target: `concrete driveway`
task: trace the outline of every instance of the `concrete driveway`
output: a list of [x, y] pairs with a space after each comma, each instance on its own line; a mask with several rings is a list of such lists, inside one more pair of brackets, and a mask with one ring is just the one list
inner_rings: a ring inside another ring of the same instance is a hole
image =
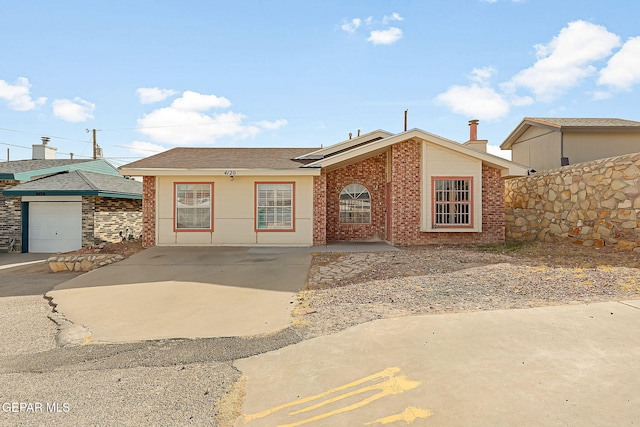
[[634, 426], [640, 418], [640, 333], [640, 300], [527, 309], [438, 315], [381, 320], [357, 326], [333, 335], [321, 337], [233, 363], [247, 378], [244, 412], [235, 426], [366, 426], [395, 425], [436, 426]]
[[271, 333], [289, 326], [296, 299], [296, 292], [304, 286], [311, 260], [311, 249], [305, 248], [192, 247], [153, 247], [120, 262], [82, 275], [60, 285], [48, 293], [59, 312], [76, 325], [84, 325], [91, 333], [86, 339], [95, 342], [121, 342], [152, 339], [245, 336]]

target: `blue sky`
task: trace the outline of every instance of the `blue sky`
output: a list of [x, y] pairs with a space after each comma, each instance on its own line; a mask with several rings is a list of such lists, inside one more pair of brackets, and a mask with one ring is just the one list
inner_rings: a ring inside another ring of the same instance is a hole
[[408, 108], [409, 128], [416, 127], [462, 143], [469, 138], [469, 119], [481, 119], [477, 136], [496, 148], [524, 117], [616, 117], [640, 121], [637, 98], [640, 92], [640, 1], [517, 0], [393, 1], [389, 0], [259, 1], [12, 1], [0, 0], [0, 37], [5, 43], [0, 52], [0, 161], [6, 161], [8, 147], [11, 160], [31, 158], [31, 145], [40, 143], [40, 136], [49, 136], [60, 158], [92, 156], [91, 135], [86, 129], [98, 129], [97, 138], [106, 158], [118, 166], [176, 146], [265, 147], [316, 147], [340, 142], [359, 129], [364, 133], [377, 129], [402, 132], [404, 110]]

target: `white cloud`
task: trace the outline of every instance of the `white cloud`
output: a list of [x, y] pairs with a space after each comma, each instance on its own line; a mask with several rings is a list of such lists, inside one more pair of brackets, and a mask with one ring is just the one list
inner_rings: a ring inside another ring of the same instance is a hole
[[361, 23], [361, 19], [359, 18], [353, 18], [351, 21], [344, 23], [341, 27], [343, 31], [350, 33], [355, 33], [356, 29], [360, 27]]
[[162, 101], [176, 94], [177, 91], [170, 89], [161, 89], [157, 87], [152, 88], [139, 88], [135, 91], [139, 98], [141, 104], [146, 104], [153, 103]]
[[403, 33], [402, 30], [396, 27], [391, 27], [385, 30], [374, 30], [370, 32], [370, 36], [367, 40], [375, 45], [383, 44], [388, 45], [392, 44], [396, 42], [401, 38]]
[[538, 61], [532, 66], [519, 72], [508, 82], [502, 85], [504, 91], [513, 92], [520, 87], [528, 88], [540, 101], [550, 101], [561, 95], [568, 89], [579, 84], [581, 79], [594, 74], [596, 70], [592, 63], [603, 59], [609, 56], [615, 47], [619, 46], [620, 40], [618, 36], [608, 31], [602, 26], [579, 20], [570, 23], [548, 44], [535, 46]]
[[285, 119], [278, 119], [278, 120], [270, 122], [265, 120], [257, 122], [257, 125], [261, 128], [268, 130], [276, 130], [287, 124], [289, 122]]
[[26, 77], [19, 77], [13, 85], [3, 80], [0, 80], [0, 99], [3, 99], [7, 101], [10, 109], [17, 111], [27, 111], [32, 110], [46, 103], [47, 97], [40, 97], [34, 100], [30, 94], [31, 85]]
[[167, 150], [167, 148], [160, 145], [144, 141], [133, 141], [133, 142], [124, 146], [129, 149], [132, 153], [139, 154], [146, 157], [163, 152]]
[[487, 153], [510, 160], [511, 160], [512, 156], [512, 154], [511, 150], [501, 150], [498, 146], [487, 144]]
[[508, 99], [510, 105], [515, 106], [527, 106], [532, 104], [535, 102], [533, 98], [529, 96], [525, 96], [509, 95], [507, 99]]
[[233, 139], [251, 138], [264, 131], [276, 130], [287, 124], [287, 120], [283, 119], [272, 121], [263, 120], [253, 124], [247, 123], [245, 115], [230, 111], [212, 114], [209, 110], [228, 107], [232, 104], [227, 98], [210, 95], [206, 95], [191, 91], [185, 91], [181, 97], [175, 100], [167, 107], [158, 108], [137, 120], [138, 131], [156, 143], [172, 146], [186, 146], [211, 145], [224, 138]]
[[403, 21], [403, 19], [397, 12], [393, 12], [390, 16], [386, 16], [386, 14], [383, 18], [383, 23], [384, 25], [388, 25], [390, 22], [397, 21]]
[[192, 91], [185, 91], [181, 97], [176, 99], [172, 102], [171, 107], [178, 110], [189, 111], [206, 111], [215, 108], [228, 108], [232, 103], [226, 98], [217, 96], [212, 94], [210, 95], [202, 94]]
[[66, 99], [58, 99], [53, 101], [53, 113], [58, 118], [68, 122], [82, 122], [94, 117], [92, 113], [96, 108], [95, 104], [77, 97], [72, 100]]
[[611, 86], [619, 90], [630, 90], [632, 86], [640, 83], [640, 36], [629, 39], [616, 54], [611, 57], [606, 67], [601, 70], [598, 82], [600, 84]]
[[613, 95], [611, 92], [603, 91], [595, 91], [592, 95], [592, 99], [596, 101], [604, 100], [609, 99], [613, 97]]
[[435, 98], [436, 102], [446, 105], [455, 113], [464, 115], [468, 117], [476, 119], [493, 120], [501, 118], [507, 115], [510, 110], [509, 104], [504, 97], [489, 87], [483, 86], [474, 83], [469, 86], [452, 86], [445, 92], [440, 94]]
[[488, 66], [487, 67], [475, 68], [472, 70], [470, 78], [471, 80], [482, 84], [487, 84], [490, 79], [493, 75], [497, 73], [497, 71], [494, 67]]

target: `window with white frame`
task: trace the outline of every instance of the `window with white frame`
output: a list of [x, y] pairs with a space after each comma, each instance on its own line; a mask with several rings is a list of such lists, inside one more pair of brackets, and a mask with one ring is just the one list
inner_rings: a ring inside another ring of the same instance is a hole
[[471, 177], [458, 177], [454, 178], [444, 177], [433, 178], [433, 221], [434, 227], [472, 227], [472, 201], [473, 181]]
[[209, 183], [175, 183], [175, 230], [187, 230], [208, 231], [212, 230], [212, 202], [213, 184]]
[[256, 183], [256, 231], [280, 230], [291, 231], [294, 229], [293, 206], [294, 188], [294, 183]]
[[339, 223], [344, 224], [371, 224], [371, 203], [370, 194], [365, 186], [358, 184], [350, 184], [343, 188], [339, 196]]

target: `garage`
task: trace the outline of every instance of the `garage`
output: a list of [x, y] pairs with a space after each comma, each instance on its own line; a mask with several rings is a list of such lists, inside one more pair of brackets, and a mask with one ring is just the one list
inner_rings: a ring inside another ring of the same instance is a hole
[[82, 203], [69, 201], [65, 202], [50, 202], [30, 202], [28, 209], [28, 227], [29, 231], [28, 244], [29, 252], [40, 253], [48, 253], [72, 251], [82, 247]]

